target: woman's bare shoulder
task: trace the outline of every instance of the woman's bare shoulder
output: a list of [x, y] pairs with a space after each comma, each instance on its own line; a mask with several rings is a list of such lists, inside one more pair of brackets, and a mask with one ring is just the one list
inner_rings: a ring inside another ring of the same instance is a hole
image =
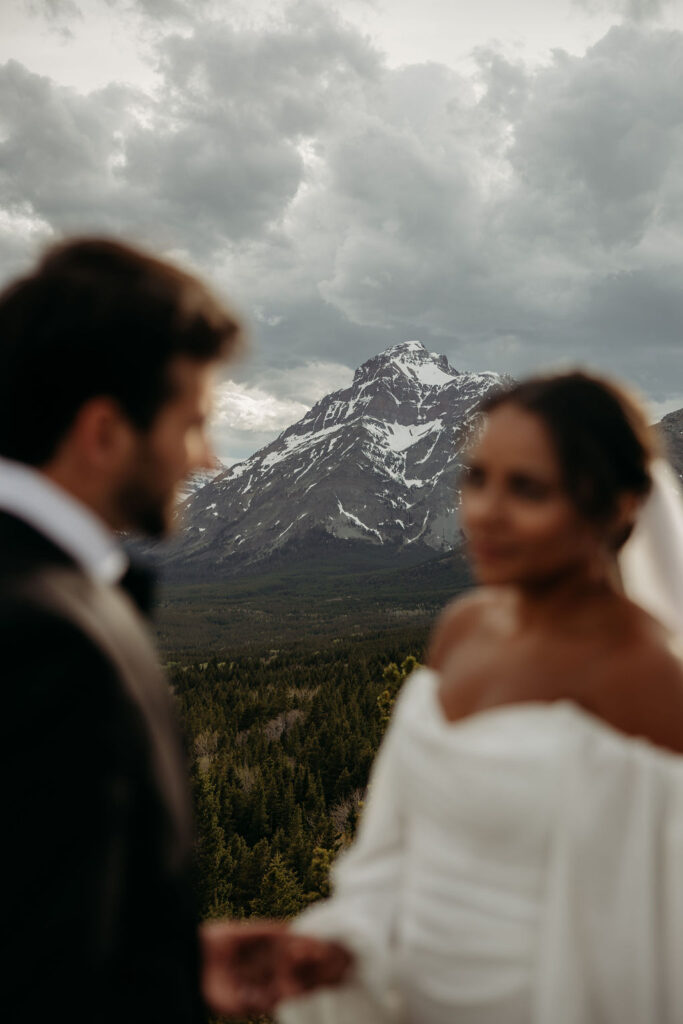
[[444, 653], [456, 644], [467, 634], [479, 626], [485, 618], [501, 599], [500, 594], [492, 588], [481, 587], [471, 591], [449, 603], [441, 612], [434, 626], [429, 640], [427, 662], [428, 666], [437, 670], [440, 666]]
[[649, 667], [652, 671], [659, 670], [667, 679], [671, 676], [683, 678], [683, 649], [678, 639], [664, 626], [641, 607], [626, 599], [623, 603], [624, 641], [620, 647], [620, 669], [629, 676], [640, 674], [645, 667]]
[[644, 678], [649, 679], [653, 695], [671, 687], [679, 688], [683, 697], [683, 657], [671, 634], [657, 624], [651, 627], [647, 622], [642, 629], [636, 629], [628, 642], [624, 644], [620, 657], [616, 659], [615, 667], [626, 684], [638, 687]]
[[600, 696], [600, 714], [627, 732], [645, 737], [655, 744], [683, 754], [683, 656], [669, 633], [648, 617], [634, 616], [632, 633], [611, 657], [605, 672], [605, 685]]

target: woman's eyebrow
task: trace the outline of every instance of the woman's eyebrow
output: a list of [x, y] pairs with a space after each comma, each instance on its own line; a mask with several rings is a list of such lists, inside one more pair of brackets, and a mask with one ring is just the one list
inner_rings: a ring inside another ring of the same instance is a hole
[[541, 484], [548, 487], [554, 486], [557, 482], [555, 478], [544, 473], [539, 473], [538, 471], [524, 470], [510, 470], [507, 475], [510, 480], [517, 482], [531, 482], [537, 484]]

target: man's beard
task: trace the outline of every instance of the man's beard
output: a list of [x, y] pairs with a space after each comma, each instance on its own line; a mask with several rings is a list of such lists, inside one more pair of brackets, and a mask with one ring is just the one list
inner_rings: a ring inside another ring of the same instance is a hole
[[148, 450], [141, 446], [138, 456], [127, 477], [122, 483], [117, 494], [117, 501], [122, 521], [126, 522], [133, 531], [141, 533], [146, 536], [159, 539], [168, 535], [171, 531], [173, 523], [173, 511], [175, 503], [175, 495], [155, 485], [157, 466], [156, 461]]

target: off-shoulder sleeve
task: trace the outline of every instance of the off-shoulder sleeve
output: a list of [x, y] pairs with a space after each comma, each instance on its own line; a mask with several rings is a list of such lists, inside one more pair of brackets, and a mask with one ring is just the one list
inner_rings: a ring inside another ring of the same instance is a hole
[[537, 967], [536, 1004], [532, 1020], [538, 1024], [579, 1024], [599, 1020], [608, 1024], [681, 1024], [683, 1014], [683, 759], [638, 740], [627, 740], [604, 727], [587, 724], [580, 731], [576, 747], [569, 751], [565, 774], [565, 792], [558, 811], [553, 844], [549, 859], [548, 890]]

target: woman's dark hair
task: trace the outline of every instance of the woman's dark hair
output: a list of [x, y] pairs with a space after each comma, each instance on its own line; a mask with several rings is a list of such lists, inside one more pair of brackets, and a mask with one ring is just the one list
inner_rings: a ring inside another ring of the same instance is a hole
[[[487, 414], [505, 405], [514, 405], [539, 417], [548, 430], [557, 453], [566, 489], [582, 515], [593, 522], [608, 523], [617, 511], [619, 497], [627, 493], [643, 499], [651, 488], [650, 461], [659, 454], [657, 439], [640, 405], [626, 391], [609, 381], [577, 371], [550, 376], [531, 378], [485, 399], [479, 409]], [[614, 549], [621, 547], [630, 534], [632, 527], [626, 527], [614, 540]]]
[[239, 339], [240, 325], [199, 280], [172, 265], [124, 244], [107, 239], [89, 238], [60, 244], [48, 250], [33, 272], [11, 284], [0, 297], [0, 455], [40, 467], [51, 459], [84, 403], [96, 396], [111, 396], [138, 430], [147, 430], [171, 393], [169, 364], [180, 355], [205, 363], [227, 356]]

